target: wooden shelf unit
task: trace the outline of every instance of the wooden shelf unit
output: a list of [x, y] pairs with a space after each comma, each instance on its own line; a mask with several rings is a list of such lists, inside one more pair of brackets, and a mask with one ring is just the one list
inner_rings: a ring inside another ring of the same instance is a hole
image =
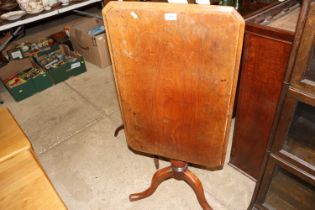
[[274, 129], [270, 139], [270, 143], [266, 151], [263, 167], [260, 173], [257, 185], [249, 209], [269, 210], [278, 209], [298, 210], [302, 209], [309, 210], [314, 209], [315, 203], [315, 102], [315, 81], [312, 75], [315, 71], [315, 9], [315, 0], [305, 0], [302, 5], [301, 12], [287, 71], [286, 77], [288, 82], [283, 84], [281, 99], [278, 106], [277, 116], [274, 121]]
[[102, 0], [85, 0], [83, 1], [70, 3], [68, 6], [59, 6], [50, 10], [34, 15], [27, 14], [27, 15], [16, 21], [7, 21], [1, 20], [0, 25], [0, 31], [3, 31], [12, 28], [30, 23], [50, 17], [54, 16], [73, 10], [98, 2], [102, 2]]

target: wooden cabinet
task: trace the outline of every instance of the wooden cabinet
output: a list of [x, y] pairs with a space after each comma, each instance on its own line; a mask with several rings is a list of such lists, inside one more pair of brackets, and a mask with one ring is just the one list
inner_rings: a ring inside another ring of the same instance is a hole
[[278, 108], [278, 114], [275, 120], [274, 127], [274, 132], [271, 139], [272, 140], [265, 157], [266, 163], [260, 175], [250, 207], [250, 209], [265, 209], [312, 210], [315, 206], [315, 79], [314, 75], [315, 69], [315, 10], [315, 1], [305, 0], [303, 6], [292, 51], [288, 68], [287, 78], [291, 78], [288, 83], [284, 83], [282, 92], [283, 98], [280, 102]]
[[300, 10], [300, 5], [298, 1], [286, 1], [256, 12], [251, 15], [246, 17], [246, 23], [243, 53], [237, 101], [235, 129], [230, 161], [230, 163], [254, 179], [258, 178], [260, 168], [261, 168], [268, 143], [279, 100], [283, 82], [285, 79], [285, 75], [295, 31], [296, 24]]
[[272, 7], [278, 3], [280, 1], [276, 0], [239, 0], [241, 5], [241, 12], [243, 16], [250, 14], [252, 14], [254, 12], [263, 8]]
[[314, 177], [300, 169], [294, 169], [288, 162], [276, 156], [274, 157], [270, 157], [264, 176], [266, 176], [260, 186], [259, 193], [256, 198], [254, 203], [250, 207], [249, 209], [278, 210], [313, 210], [315, 205], [315, 198]]
[[277, 130], [275, 134], [275, 141], [272, 147], [272, 152], [282, 158], [286, 159], [293, 164], [297, 165], [312, 174], [315, 164], [315, 102], [310, 98], [305, 97], [304, 93], [290, 87], [283, 104], [281, 115], [280, 119], [277, 126]]

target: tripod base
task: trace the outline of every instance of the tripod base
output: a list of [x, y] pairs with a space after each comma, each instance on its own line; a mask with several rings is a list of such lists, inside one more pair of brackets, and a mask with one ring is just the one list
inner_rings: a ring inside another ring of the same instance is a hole
[[213, 210], [207, 202], [205, 197], [203, 188], [201, 183], [197, 176], [192, 173], [188, 168], [186, 162], [172, 160], [171, 162], [171, 166], [163, 168], [157, 171], [154, 175], [151, 182], [151, 186], [143, 192], [139, 193], [132, 194], [128, 197], [130, 201], [135, 201], [148, 197], [153, 194], [159, 185], [165, 180], [172, 178], [174, 178], [178, 180], [183, 180], [191, 186], [195, 193], [199, 203], [204, 210]]

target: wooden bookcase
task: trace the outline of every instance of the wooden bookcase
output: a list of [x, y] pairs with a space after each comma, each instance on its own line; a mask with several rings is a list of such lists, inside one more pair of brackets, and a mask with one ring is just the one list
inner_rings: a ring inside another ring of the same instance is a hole
[[270, 147], [267, 151], [265, 159], [265, 166], [260, 175], [250, 207], [250, 209], [278, 209], [299, 210], [297, 209], [309, 210], [314, 209], [315, 203], [315, 0], [305, 0], [303, 5], [288, 67], [288, 72], [286, 78], [291, 78], [288, 83], [284, 83], [282, 93], [282, 98], [278, 107], [278, 113], [274, 125], [274, 132], [272, 136]]

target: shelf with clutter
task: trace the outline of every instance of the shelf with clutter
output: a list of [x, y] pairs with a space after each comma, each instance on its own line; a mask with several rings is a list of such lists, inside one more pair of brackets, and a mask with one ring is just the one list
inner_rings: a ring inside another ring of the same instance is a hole
[[100, 0], [17, 0], [18, 4], [14, 5], [13, 3], [9, 3], [5, 4], [3, 2], [0, 6], [0, 10], [3, 11], [3, 7], [8, 4], [12, 7], [6, 7], [6, 12], [0, 15], [0, 32], [11, 28], [30, 23], [43, 19], [54, 16], [73, 10], [98, 2], [103, 2]]

